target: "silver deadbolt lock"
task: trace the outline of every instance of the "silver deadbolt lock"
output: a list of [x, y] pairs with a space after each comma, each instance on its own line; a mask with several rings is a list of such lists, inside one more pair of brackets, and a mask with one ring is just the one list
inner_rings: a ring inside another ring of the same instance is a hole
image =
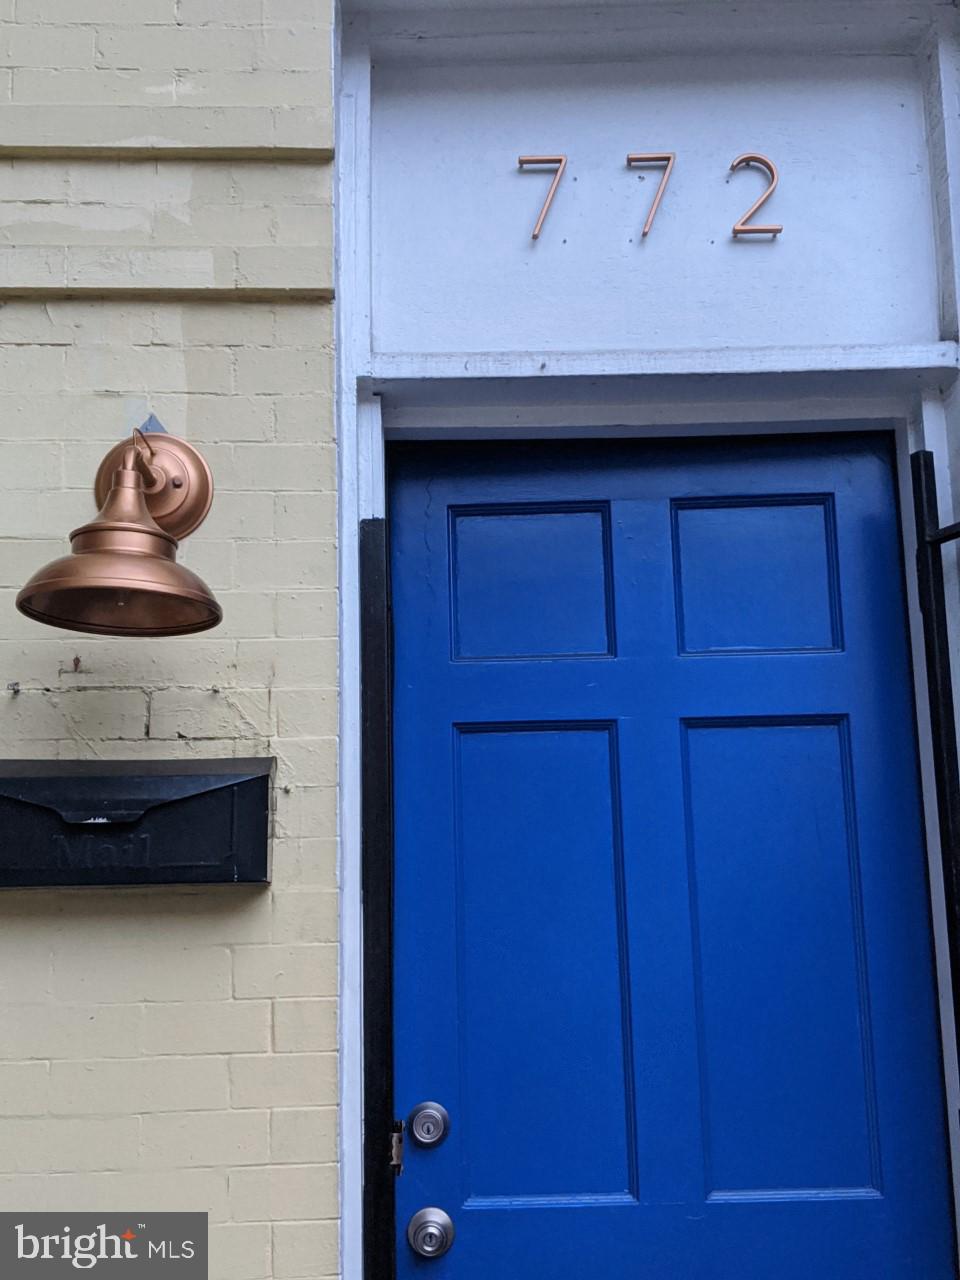
[[410, 1220], [407, 1230], [408, 1242], [415, 1253], [424, 1258], [433, 1258], [442, 1256], [451, 1248], [455, 1234], [454, 1224], [448, 1214], [441, 1209], [434, 1207], [427, 1207], [417, 1212]]
[[412, 1139], [418, 1146], [429, 1148], [438, 1146], [446, 1137], [450, 1128], [450, 1118], [445, 1108], [439, 1103], [428, 1101], [420, 1104], [412, 1110], [407, 1120], [407, 1129]]

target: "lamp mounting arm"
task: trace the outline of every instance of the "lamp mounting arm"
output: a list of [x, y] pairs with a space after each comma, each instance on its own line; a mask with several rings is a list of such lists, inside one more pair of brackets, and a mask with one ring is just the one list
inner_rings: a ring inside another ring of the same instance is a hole
[[114, 446], [103, 459], [96, 477], [95, 492], [98, 507], [102, 507], [117, 470], [135, 470], [142, 476], [147, 509], [158, 526], [178, 541], [186, 537], [200, 525], [208, 513], [213, 498], [213, 483], [209, 467], [195, 446], [180, 438], [164, 433], [154, 443], [137, 427], [130, 437]]

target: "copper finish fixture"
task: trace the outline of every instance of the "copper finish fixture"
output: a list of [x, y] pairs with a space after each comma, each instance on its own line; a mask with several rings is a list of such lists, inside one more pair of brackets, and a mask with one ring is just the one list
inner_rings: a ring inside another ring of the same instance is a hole
[[665, 169], [642, 230], [642, 237], [646, 237], [650, 231], [672, 173], [676, 158], [676, 153], [628, 153], [626, 160], [627, 168], [637, 165], [660, 164], [665, 164]]
[[110, 450], [98, 470], [95, 491], [100, 510], [96, 519], [70, 533], [71, 553], [41, 568], [20, 591], [15, 602], [22, 613], [42, 623], [75, 631], [114, 636], [175, 636], [207, 630], [221, 622], [222, 610], [203, 580], [176, 561], [177, 541], [197, 528], [209, 511], [214, 486], [208, 465], [188, 442], [159, 432], [154, 443], [138, 430], [133, 437]]
[[556, 166], [556, 172], [534, 227], [531, 238], [535, 241], [539, 239], [544, 223], [567, 165], [567, 155], [528, 155], [518, 157], [518, 166], [522, 170], [531, 165], [542, 166]]
[[783, 232], [783, 224], [771, 224], [765, 225], [751, 224], [750, 220], [773, 194], [779, 184], [779, 175], [777, 167], [768, 157], [758, 153], [744, 153], [736, 158], [729, 167], [732, 173], [746, 166], [755, 166], [765, 170], [770, 179], [768, 187], [748, 210], [733, 226], [732, 233], [734, 238], [744, 235], [769, 235], [775, 237]]

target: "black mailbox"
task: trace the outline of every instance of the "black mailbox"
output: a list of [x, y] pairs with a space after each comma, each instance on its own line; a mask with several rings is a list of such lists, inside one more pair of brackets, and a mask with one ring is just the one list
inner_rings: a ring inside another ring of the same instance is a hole
[[223, 760], [127, 762], [0, 761], [0, 887], [31, 886], [248, 883], [269, 883], [269, 818], [272, 759], [231, 759]]

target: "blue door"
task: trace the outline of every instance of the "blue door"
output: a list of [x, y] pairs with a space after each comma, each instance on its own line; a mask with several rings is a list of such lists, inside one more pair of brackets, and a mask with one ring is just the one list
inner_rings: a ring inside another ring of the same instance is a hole
[[[391, 526], [395, 645], [395, 1098], [400, 1117], [427, 1099], [450, 1112], [449, 1136], [433, 1148], [407, 1141], [397, 1189], [398, 1276], [461, 1280], [945, 1280], [956, 1275], [943, 1087], [893, 461], [884, 435], [834, 435], [797, 440], [401, 447], [393, 456]], [[421, 1259], [407, 1243], [407, 1222], [425, 1206], [448, 1212], [457, 1236], [445, 1256]]]

